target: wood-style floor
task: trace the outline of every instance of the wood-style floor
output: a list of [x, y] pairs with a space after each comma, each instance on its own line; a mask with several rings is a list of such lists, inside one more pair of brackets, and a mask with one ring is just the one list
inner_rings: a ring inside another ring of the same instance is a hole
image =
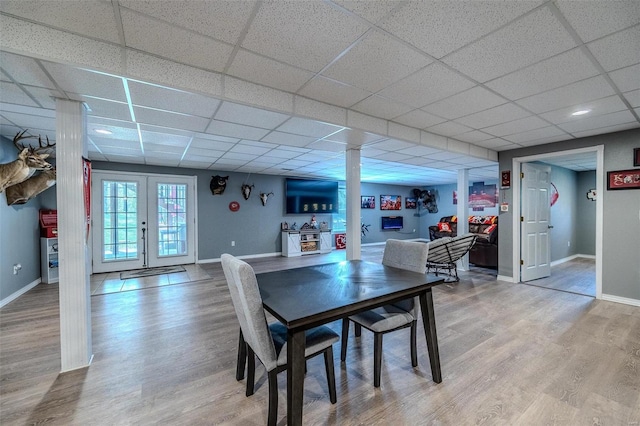
[[[462, 425], [485, 424], [529, 425], [637, 425], [640, 421], [640, 308], [598, 300], [591, 297], [532, 286], [496, 281], [495, 272], [475, 268], [461, 274], [461, 282], [434, 288], [434, 299], [443, 377], [441, 385], [432, 382], [423, 330], [418, 333], [419, 367], [411, 368], [407, 330], [385, 334], [381, 388], [373, 388], [373, 337], [366, 330], [358, 340], [351, 332], [346, 364], [340, 364], [338, 343], [334, 349], [338, 403], [332, 406], [329, 401], [321, 356], [309, 361], [304, 394], [304, 423], [310, 425]], [[235, 363], [238, 326], [219, 264], [201, 265], [210, 278], [92, 296], [93, 364], [87, 368], [60, 375], [60, 353], [58, 311], [58, 285], [42, 284], [0, 310], [0, 425], [46, 424], [57, 425], [207, 425], [211, 424], [262, 425], [267, 421], [267, 389], [263, 367], [258, 367], [256, 393], [246, 398], [243, 383], [235, 381]], [[299, 258], [262, 258], [249, 261], [258, 272], [329, 261], [345, 256], [343, 252]], [[279, 374], [279, 425], [286, 424], [286, 376]], [[380, 261], [382, 246], [366, 248], [363, 258]], [[340, 323], [330, 324], [340, 334]]]

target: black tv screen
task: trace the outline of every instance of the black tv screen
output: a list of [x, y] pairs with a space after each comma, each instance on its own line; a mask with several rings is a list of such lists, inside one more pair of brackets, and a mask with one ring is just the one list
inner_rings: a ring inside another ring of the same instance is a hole
[[338, 181], [333, 181], [311, 180], [287, 178], [285, 181], [285, 192], [286, 214], [329, 213], [338, 213]]
[[382, 230], [394, 230], [403, 229], [403, 216], [383, 216], [381, 219], [381, 226]]

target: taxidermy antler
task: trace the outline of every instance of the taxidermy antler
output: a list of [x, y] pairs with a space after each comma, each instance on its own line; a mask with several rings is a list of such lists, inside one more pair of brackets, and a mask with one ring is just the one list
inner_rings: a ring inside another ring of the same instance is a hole
[[25, 203], [50, 187], [56, 184], [56, 172], [55, 168], [50, 170], [46, 170], [18, 184], [13, 185], [7, 188], [6, 191], [7, 205], [25, 204]]
[[242, 184], [241, 188], [242, 194], [244, 199], [247, 200], [250, 198], [251, 192], [254, 187], [254, 185]]
[[274, 192], [270, 192], [268, 193], [260, 193], [260, 199], [262, 203], [263, 206], [266, 206], [267, 201], [270, 196], [275, 194], [272, 193]]
[[20, 152], [17, 159], [12, 162], [4, 164], [0, 164], [0, 193], [11, 186], [24, 181], [33, 175], [36, 170], [50, 170], [53, 166], [44, 160], [49, 157], [49, 153], [39, 153], [45, 150], [49, 150], [56, 145], [49, 142], [48, 138], [45, 146], [39, 136], [39, 148], [34, 148], [30, 146], [26, 147], [18, 141], [23, 139], [32, 138], [36, 136], [24, 136], [26, 129], [22, 132], [18, 132], [13, 140], [14, 145]]

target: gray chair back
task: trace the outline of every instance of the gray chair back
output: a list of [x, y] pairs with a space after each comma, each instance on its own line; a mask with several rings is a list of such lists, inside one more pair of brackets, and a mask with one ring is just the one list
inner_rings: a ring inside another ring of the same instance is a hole
[[[429, 248], [427, 244], [422, 242], [416, 242], [393, 239], [388, 239], [386, 242], [383, 257], [382, 264], [388, 266], [420, 273], [426, 273], [427, 258]], [[392, 304], [410, 313], [417, 319], [417, 307], [419, 303], [418, 297], [394, 303]]]
[[245, 341], [252, 349], [265, 367], [268, 372], [277, 367], [277, 358], [272, 336], [269, 330], [254, 270], [249, 264], [226, 253], [221, 256], [222, 267], [231, 295], [232, 301]]

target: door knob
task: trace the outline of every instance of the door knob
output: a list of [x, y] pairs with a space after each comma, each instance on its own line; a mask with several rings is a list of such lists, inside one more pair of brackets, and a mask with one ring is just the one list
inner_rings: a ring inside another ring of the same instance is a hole
[[551, 225], [548, 225], [548, 229], [551, 229], [555, 227]]

